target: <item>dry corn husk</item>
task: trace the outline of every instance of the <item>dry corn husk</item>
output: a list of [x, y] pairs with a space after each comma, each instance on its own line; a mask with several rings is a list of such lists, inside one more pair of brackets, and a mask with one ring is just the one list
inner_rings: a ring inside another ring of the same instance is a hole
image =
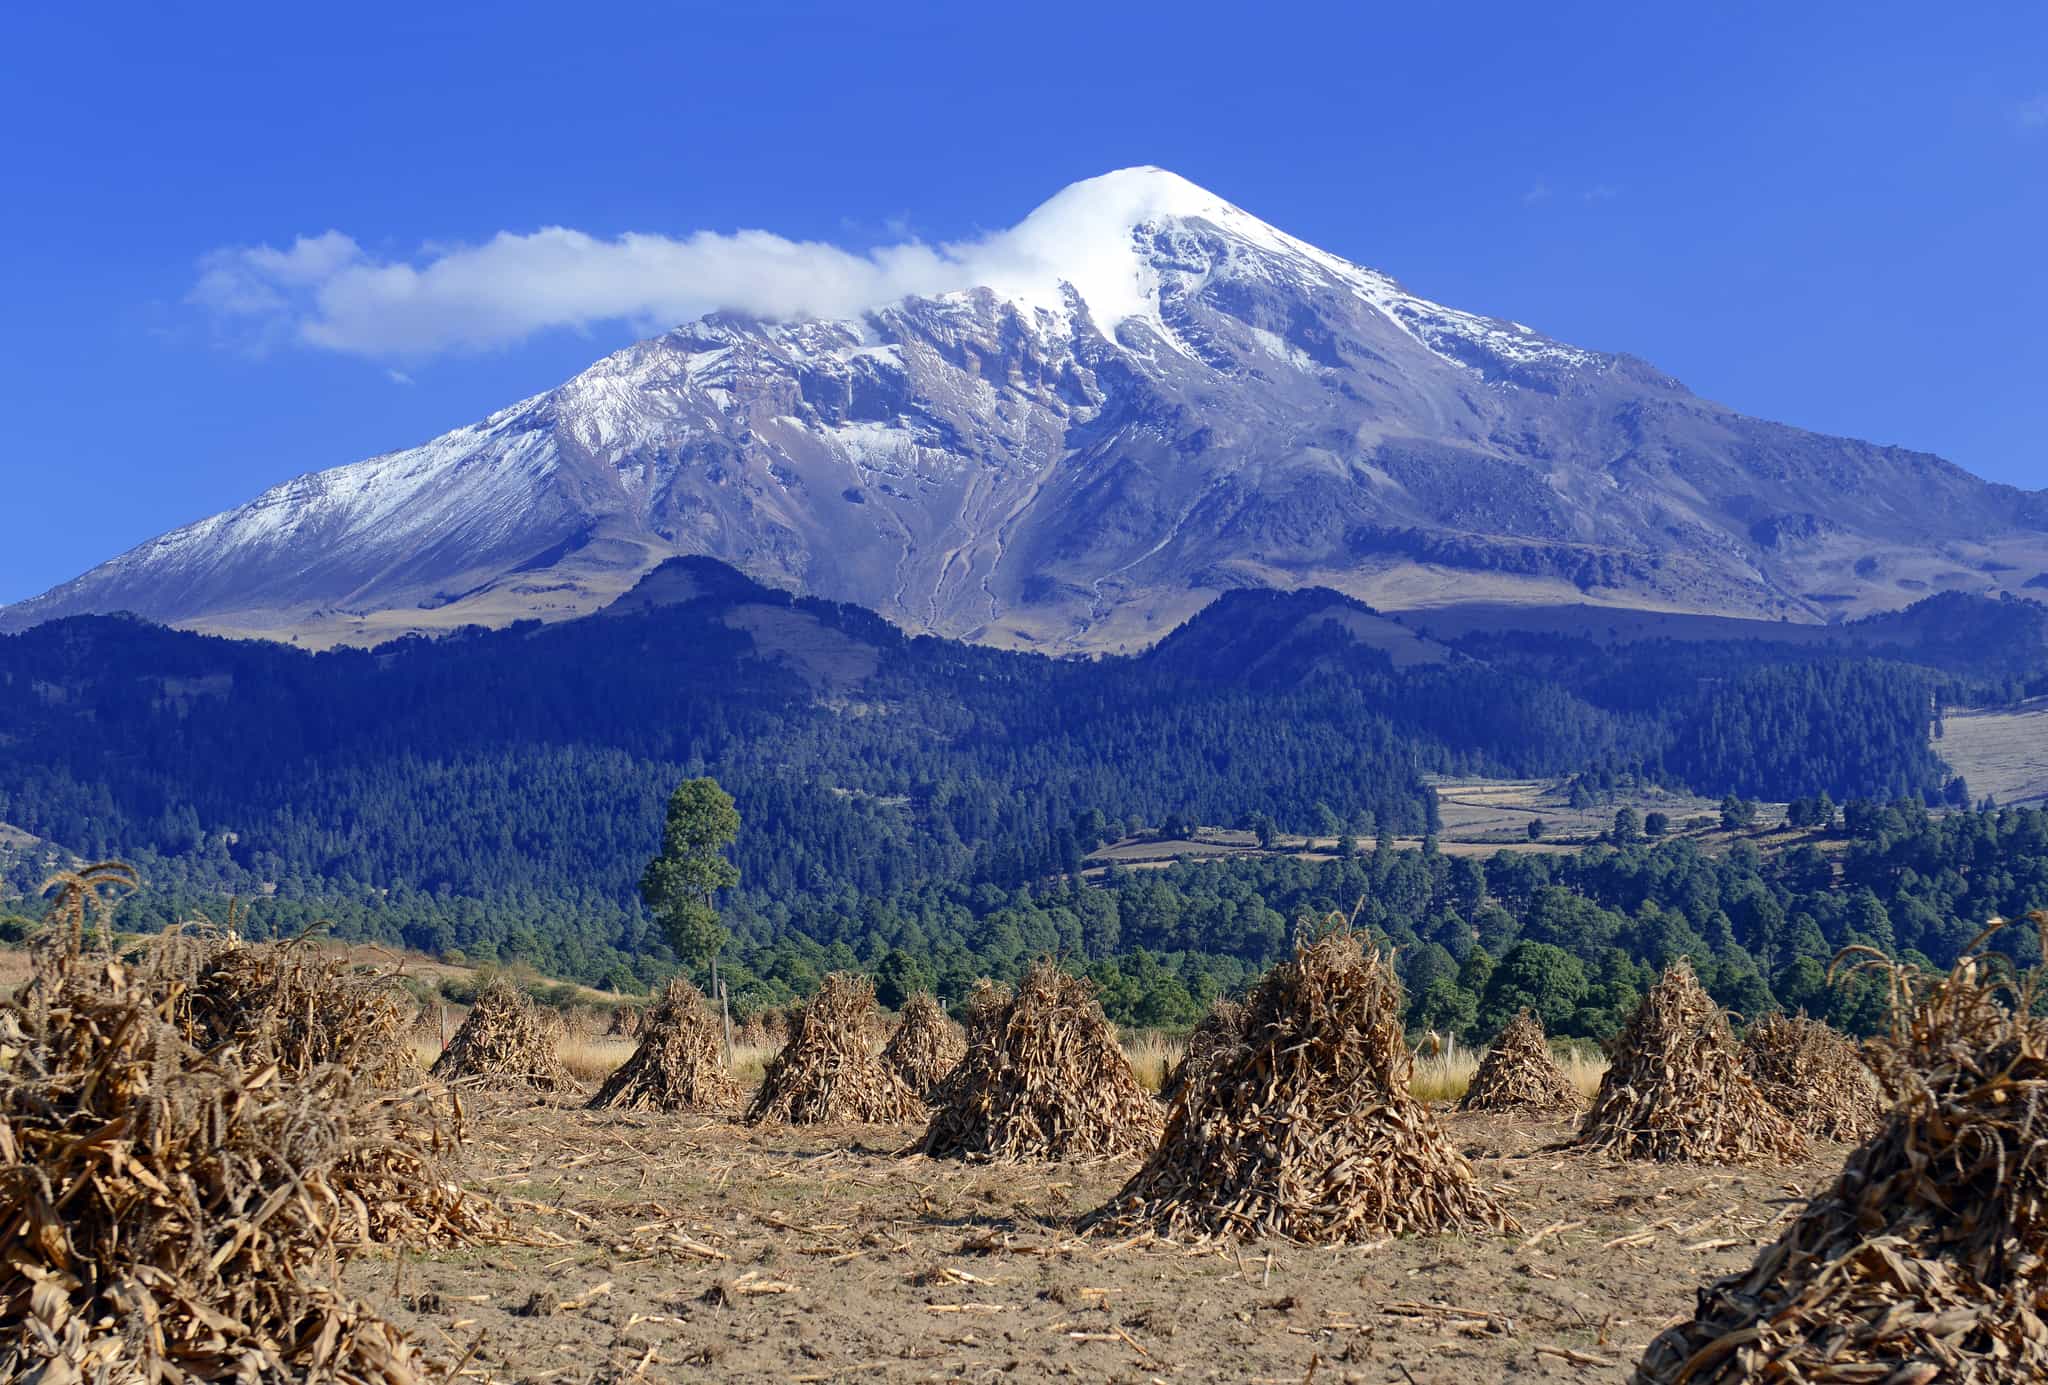
[[791, 1038], [769, 1066], [746, 1116], [748, 1123], [808, 1124], [830, 1122], [898, 1123], [920, 1119], [926, 1113], [922, 1101], [872, 1049], [872, 1039], [879, 1022], [872, 980], [852, 973], [832, 973], [801, 1011]]
[[1619, 1158], [1665, 1162], [1753, 1163], [1797, 1159], [1807, 1154], [1807, 1140], [1761, 1093], [1744, 1067], [1725, 1014], [1700, 986], [1687, 959], [1676, 960], [1645, 999], [1615, 1042], [1611, 1062], [1576, 1137], [1577, 1145]]
[[967, 1053], [934, 1095], [932, 1118], [920, 1147], [926, 1155], [997, 1160], [1056, 1160], [1128, 1157], [1149, 1151], [1161, 1130], [1158, 1105], [1138, 1082], [1089, 984], [1045, 958], [1028, 969], [1013, 996], [992, 987], [979, 988], [968, 1004]]
[[1875, 1132], [1881, 1121], [1885, 1105], [1875, 1079], [1848, 1037], [1816, 1020], [1772, 1015], [1754, 1022], [1743, 1037], [1743, 1064], [1769, 1101], [1801, 1130], [1831, 1140], [1857, 1144]]
[[408, 1041], [417, 1007], [392, 974], [369, 974], [348, 969], [341, 957], [320, 948], [308, 934], [288, 941], [249, 944], [203, 925], [174, 930], [152, 941], [146, 965], [152, 987], [179, 986], [174, 1018], [194, 1045], [209, 1050], [230, 1042], [246, 1050], [261, 1045], [291, 1080], [344, 1056], [364, 1080], [389, 1086], [411, 1086], [422, 1076]]
[[928, 1101], [964, 1055], [967, 1046], [962, 1033], [931, 994], [919, 991], [904, 1003], [898, 1024], [883, 1050], [883, 1060], [922, 1098]]
[[1525, 1009], [1504, 1027], [1488, 1049], [1458, 1107], [1466, 1111], [1515, 1111], [1537, 1114], [1577, 1113], [1586, 1105], [1581, 1093], [1553, 1060], [1541, 1022]]
[[561, 1024], [552, 1012], [543, 1010], [522, 991], [502, 979], [487, 985], [431, 1070], [433, 1077], [474, 1087], [524, 1089], [540, 1092], [574, 1091], [578, 1085], [560, 1059]]
[[720, 1022], [712, 1013], [701, 990], [679, 976], [670, 981], [662, 997], [649, 1009], [635, 1053], [606, 1080], [588, 1104], [592, 1109], [612, 1107], [672, 1111], [727, 1112], [738, 1106], [740, 1090], [726, 1064]]
[[1214, 1066], [1217, 1060], [1231, 1051], [1242, 1041], [1243, 1007], [1240, 1003], [1219, 996], [1213, 1001], [1209, 1010], [1190, 1032], [1183, 1055], [1167, 1072], [1161, 1085], [1160, 1098], [1170, 1103], [1191, 1080], [1196, 1080]]
[[442, 1163], [454, 1142], [434, 1093], [381, 1091], [373, 1080], [375, 1036], [336, 1031], [330, 1060], [307, 1059], [303, 1030], [266, 1022], [238, 1029], [201, 1050], [193, 1041], [192, 981], [182, 968], [132, 967], [81, 952], [81, 930], [58, 930], [19, 999], [0, 1001], [0, 1378], [63, 1381], [306, 1379], [406, 1384], [426, 1377], [420, 1355], [401, 1333], [331, 1287], [342, 1260], [369, 1241], [448, 1246], [512, 1238], [496, 1207], [457, 1188]]
[[[2036, 978], [2019, 987], [1992, 970], [1988, 960], [1967, 957], [1928, 989], [1906, 967], [1865, 957], [1892, 977], [1893, 1032], [1871, 1046], [1872, 1065], [1893, 1104], [1875, 1135], [1851, 1154], [1837, 1181], [1746, 1269], [1705, 1286], [1692, 1319], [1657, 1336], [1634, 1373], [1637, 1385], [1728, 1385], [1755, 1380], [1918, 1385], [1936, 1381], [1975, 1385], [2048, 1379], [2048, 1127], [2048, 1024], [2034, 1017]], [[2031, 916], [2048, 943], [2048, 913]]]
[[1148, 1162], [1107, 1205], [1089, 1216], [1091, 1226], [1120, 1233], [1151, 1230], [1170, 1237], [1224, 1236], [1247, 1239], [1273, 1235], [1316, 1244], [1346, 1243], [1393, 1234], [1512, 1230], [1514, 1223], [1410, 1090], [1413, 1060], [1402, 1035], [1402, 991], [1388, 960], [1347, 930], [1297, 944], [1296, 951], [1257, 984], [1244, 1002], [1241, 1041], [1182, 1089], [1168, 1115], [1165, 1133]]

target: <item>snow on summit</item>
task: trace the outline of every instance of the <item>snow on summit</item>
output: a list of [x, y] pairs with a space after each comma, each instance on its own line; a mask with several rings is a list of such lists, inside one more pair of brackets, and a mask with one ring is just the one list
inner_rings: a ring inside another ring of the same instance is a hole
[[[1959, 469], [1747, 419], [1695, 397], [1648, 365], [1555, 342], [1519, 324], [1450, 308], [1290, 235], [1169, 170], [1136, 166], [1066, 186], [1008, 229], [954, 244], [826, 254], [758, 231], [710, 240], [705, 261], [684, 241], [634, 266], [693, 280], [673, 300], [727, 305], [610, 355], [560, 386], [422, 445], [285, 482], [247, 504], [153, 540], [31, 601], [0, 609], [0, 630], [79, 612], [124, 610], [199, 628], [349, 642], [597, 609], [669, 555], [709, 555], [770, 584], [863, 605], [915, 630], [1065, 652], [1138, 648], [1233, 586], [1326, 585], [1387, 607], [1428, 598], [1644, 601], [1666, 608], [1809, 616], [1898, 599], [1895, 572], [1917, 573], [1943, 543], [2012, 531], [2014, 507]], [[766, 241], [752, 266], [790, 266], [747, 305], [706, 264], [729, 268]], [[1997, 570], [2032, 573], [2048, 563], [2040, 523]]]

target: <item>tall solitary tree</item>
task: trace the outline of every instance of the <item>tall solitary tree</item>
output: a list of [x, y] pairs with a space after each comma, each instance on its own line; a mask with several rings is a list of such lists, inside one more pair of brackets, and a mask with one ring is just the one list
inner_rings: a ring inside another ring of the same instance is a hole
[[740, 873], [724, 854], [736, 837], [742, 822], [732, 799], [713, 778], [702, 777], [684, 781], [672, 794], [667, 805], [661, 853], [647, 864], [640, 883], [641, 895], [661, 925], [678, 957], [684, 961], [709, 960], [713, 995], [719, 997], [718, 955], [728, 938], [716, 905], [716, 892], [737, 885]]

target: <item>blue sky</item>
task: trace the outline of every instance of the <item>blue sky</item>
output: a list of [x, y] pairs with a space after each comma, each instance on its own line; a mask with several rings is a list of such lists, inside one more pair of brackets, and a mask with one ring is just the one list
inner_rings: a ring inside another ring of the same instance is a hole
[[1940, 452], [1985, 476], [2048, 487], [2048, 7], [2016, 5], [1427, 6], [1141, 5], [473, 5], [232, 6], [174, 1], [144, 6], [14, 6], [1, 18], [0, 399], [0, 601], [24, 598], [160, 531], [227, 507], [288, 476], [412, 444], [557, 382], [647, 328], [647, 312], [549, 311], [562, 290], [542, 254], [490, 272], [494, 318], [452, 308], [319, 321], [293, 289], [345, 260], [368, 279], [553, 226], [602, 247], [629, 233], [674, 239], [751, 227], [849, 249], [956, 240], [1008, 226], [1069, 181], [1137, 163], [1167, 166], [1287, 230], [1453, 305], [1521, 320], [1565, 341], [1644, 356], [1705, 394], [1767, 418]]

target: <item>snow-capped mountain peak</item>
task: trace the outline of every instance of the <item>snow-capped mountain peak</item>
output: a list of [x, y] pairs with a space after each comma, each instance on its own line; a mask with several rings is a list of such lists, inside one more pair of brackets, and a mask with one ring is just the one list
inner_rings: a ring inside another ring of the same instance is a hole
[[594, 609], [673, 553], [707, 554], [773, 583], [863, 604], [913, 628], [1062, 651], [1146, 644], [1228, 587], [1322, 584], [1389, 606], [1473, 597], [1602, 601], [1804, 617], [1901, 602], [1926, 588], [2048, 568], [2048, 506], [1928, 458], [1758, 423], [1701, 400], [1642, 363], [1558, 343], [1518, 324], [1450, 308], [1290, 235], [1178, 175], [1148, 166], [1077, 182], [949, 263], [972, 268], [972, 286], [899, 299], [846, 318], [767, 321], [719, 313], [612, 354], [560, 387], [417, 447], [287, 482], [243, 506], [158, 538], [34, 600], [0, 610], [0, 628], [79, 611], [124, 609], [205, 628], [350, 640]]

